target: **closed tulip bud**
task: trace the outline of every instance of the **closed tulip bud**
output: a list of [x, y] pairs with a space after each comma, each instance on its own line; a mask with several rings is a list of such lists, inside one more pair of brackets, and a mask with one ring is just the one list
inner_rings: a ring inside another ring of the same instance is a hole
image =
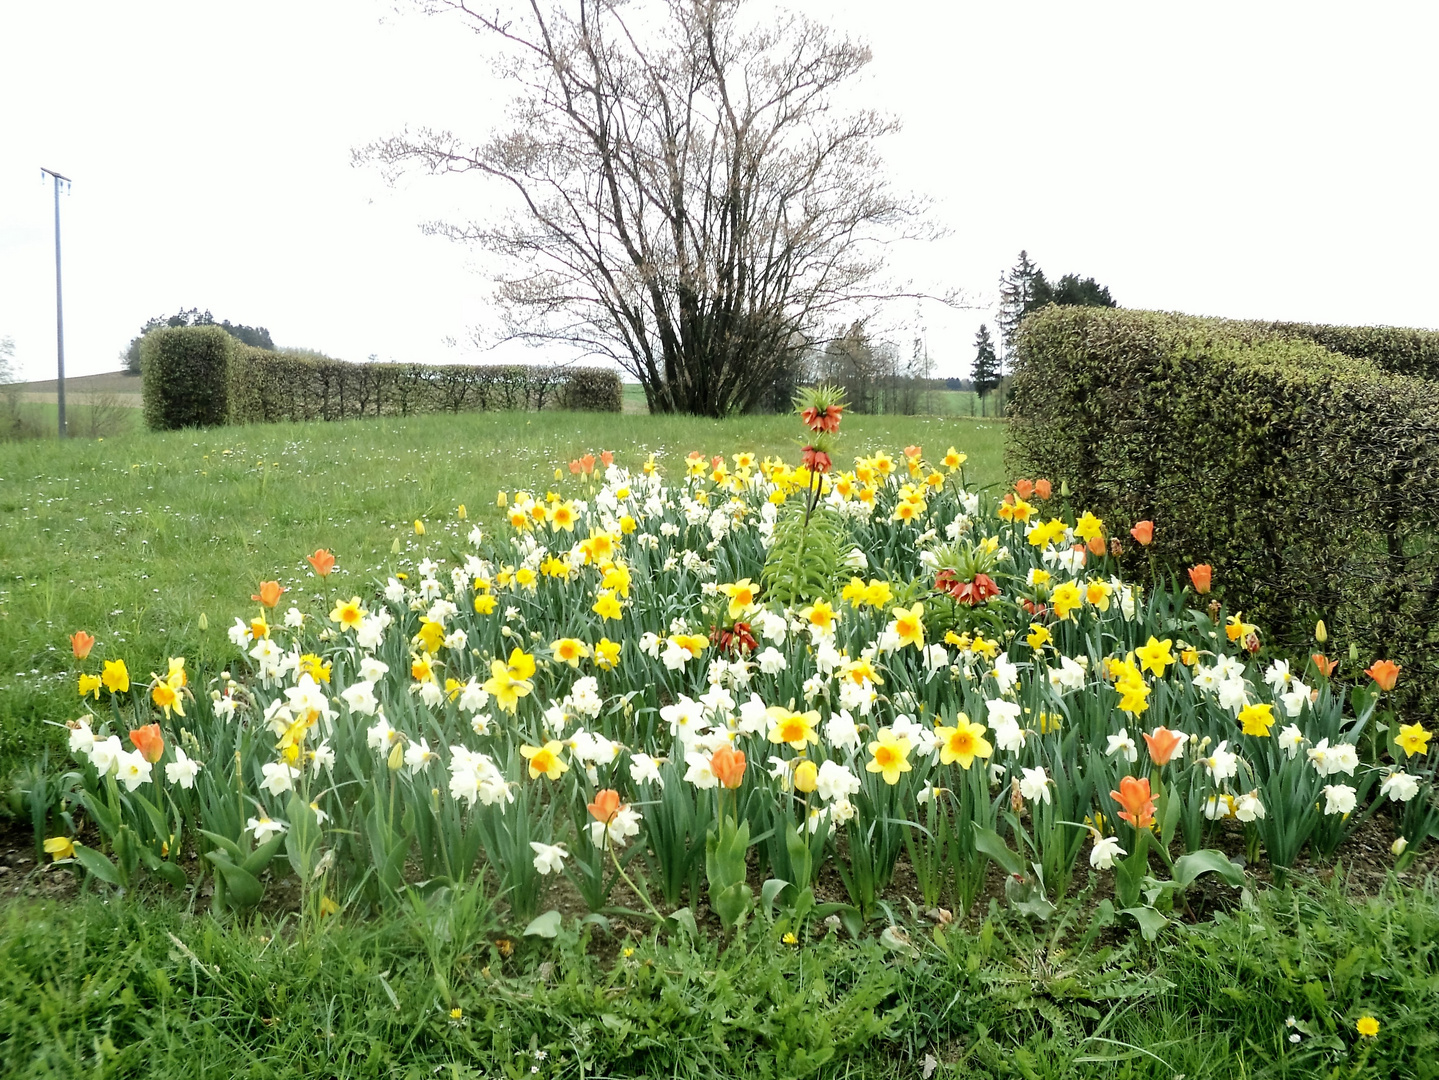
[[1314, 636], [1316, 641], [1321, 644], [1326, 642], [1328, 638], [1327, 629], [1324, 621], [1321, 618], [1316, 624], [1314, 632]]
[[1070, 492], [1067, 480], [1061, 482], [1060, 491], [1061, 498], [1069, 498]]
[[392, 541], [391, 552], [393, 554], [400, 554], [402, 549], [399, 539], [397, 537]]
[[1396, 856], [1402, 855], [1407, 848], [1408, 844], [1407, 838], [1402, 835], [1395, 840], [1391, 846], [1391, 853]]
[[387, 759], [387, 766], [390, 771], [397, 771], [404, 765], [404, 746], [403, 742], [397, 739]]
[[496, 503], [496, 507], [506, 507], [508, 504], [508, 500], [506, 492], [502, 490], [498, 492]]
[[206, 631], [208, 628], [208, 618], [206, 614], [202, 612], [199, 616], [198, 621], [198, 628], [202, 631]]
[[413, 526], [415, 534], [418, 536], [424, 536], [426, 531], [424, 524], [421, 520], [416, 519]]
[[563, 470], [558, 467], [554, 470], [553, 477], [555, 481], [560, 481], [563, 477]]
[[807, 794], [813, 792], [817, 785], [817, 768], [813, 761], [807, 759], [800, 762], [795, 768], [793, 775], [793, 784], [797, 790]]
[[457, 510], [457, 517], [461, 520], [467, 520], [467, 512], [465, 504], [459, 504]]
[[1357, 644], [1351, 643], [1349, 650], [1349, 658], [1353, 661], [1357, 661], [1359, 657]]

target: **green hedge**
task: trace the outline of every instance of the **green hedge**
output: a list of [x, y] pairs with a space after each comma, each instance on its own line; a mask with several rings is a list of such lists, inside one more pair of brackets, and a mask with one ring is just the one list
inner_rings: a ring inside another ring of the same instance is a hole
[[1428, 330], [1382, 327], [1352, 327], [1289, 323], [1263, 324], [1266, 329], [1284, 337], [1313, 341], [1334, 352], [1357, 358], [1370, 360], [1380, 368], [1393, 374], [1408, 375], [1439, 381], [1439, 332]]
[[191, 328], [166, 328], [153, 331], [143, 338], [140, 348], [143, 411], [146, 424], [152, 429], [163, 430], [224, 424], [229, 411], [227, 374], [233, 338], [218, 326], [202, 326]]
[[1211, 562], [1230, 609], [1241, 609], [1291, 647], [1308, 645], [1316, 619], [1324, 618], [1343, 650], [1353, 641], [1363, 658], [1389, 657], [1407, 668], [1408, 705], [1434, 705], [1439, 656], [1439, 382], [1388, 372], [1377, 361], [1330, 350], [1320, 341], [1388, 349], [1387, 364], [1404, 355], [1405, 331], [1366, 331], [1202, 319], [1153, 312], [1050, 307], [1028, 318], [1021, 329], [1009, 412], [1011, 465], [1020, 473], [1068, 481], [1074, 506], [1092, 507], [1121, 539], [1133, 522], [1148, 518], [1157, 524], [1153, 552], [1162, 566], [1178, 574], [1194, 562]]
[[348, 363], [301, 350], [271, 351], [244, 345], [215, 327], [162, 329], [147, 335], [141, 346], [146, 423], [152, 428], [169, 429], [187, 426], [414, 415], [420, 413], [561, 408], [620, 412], [622, 387], [617, 373], [604, 369], [532, 365], [459, 366], [411, 364]]

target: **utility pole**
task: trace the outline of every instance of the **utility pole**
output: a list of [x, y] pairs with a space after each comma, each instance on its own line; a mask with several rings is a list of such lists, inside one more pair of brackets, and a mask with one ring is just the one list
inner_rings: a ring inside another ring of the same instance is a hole
[[62, 182], [68, 187], [71, 183], [69, 179], [52, 170], [42, 167], [42, 175], [50, 175], [54, 182], [55, 218], [55, 249], [57, 312], [57, 381], [58, 433], [61, 440], [67, 436], [64, 369], [63, 316], [61, 266], [60, 213], [60, 195]]

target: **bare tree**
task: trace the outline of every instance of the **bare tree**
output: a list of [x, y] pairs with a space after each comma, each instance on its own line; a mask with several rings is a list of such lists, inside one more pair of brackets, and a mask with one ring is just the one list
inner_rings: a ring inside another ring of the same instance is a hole
[[834, 94], [869, 62], [869, 49], [799, 15], [781, 14], [763, 26], [745, 18], [744, 0], [558, 0], [550, 7], [516, 1], [511, 13], [487, 13], [462, 0], [421, 0], [427, 8], [455, 13], [500, 47], [503, 76], [516, 90], [506, 128], [475, 146], [446, 131], [415, 129], [355, 151], [357, 160], [378, 162], [392, 176], [413, 163], [437, 173], [477, 173], [503, 182], [515, 196], [505, 212], [490, 220], [430, 225], [435, 232], [479, 243], [500, 256], [497, 293], [507, 338], [567, 344], [611, 359], [641, 380], [651, 411], [721, 415], [743, 410], [763, 394], [788, 362], [861, 304], [885, 298], [875, 286], [883, 244], [900, 236], [931, 235], [918, 202], [891, 191], [874, 143], [897, 125], [873, 110], [837, 108]]

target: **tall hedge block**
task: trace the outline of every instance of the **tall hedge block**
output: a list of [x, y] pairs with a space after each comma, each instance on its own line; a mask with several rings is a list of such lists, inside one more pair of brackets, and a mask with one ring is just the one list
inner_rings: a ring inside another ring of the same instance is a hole
[[606, 369], [536, 365], [436, 365], [379, 363], [351, 364], [304, 350], [270, 351], [242, 344], [215, 327], [167, 328], [146, 336], [141, 346], [146, 422], [155, 429], [229, 423], [356, 419], [371, 416], [402, 416], [441, 412], [563, 409], [621, 411], [622, 386], [617, 373]]
[[190, 328], [166, 328], [150, 332], [141, 342], [142, 399], [145, 422], [151, 429], [166, 430], [222, 424], [228, 420], [228, 372], [234, 339], [219, 327], [203, 326]]
[[1028, 318], [1021, 329], [1010, 406], [1010, 453], [1017, 472], [1068, 481], [1074, 505], [1093, 508], [1120, 538], [1136, 520], [1151, 519], [1157, 525], [1152, 550], [1160, 565], [1178, 574], [1196, 562], [1212, 563], [1231, 610], [1241, 609], [1288, 645], [1307, 651], [1316, 620], [1324, 618], [1343, 650], [1353, 641], [1364, 658], [1388, 657], [1406, 666], [1409, 705], [1431, 707], [1439, 701], [1434, 674], [1439, 671], [1439, 382], [1393, 372], [1424, 366], [1425, 332], [1384, 332], [1213, 320], [1150, 312], [1051, 307]]

